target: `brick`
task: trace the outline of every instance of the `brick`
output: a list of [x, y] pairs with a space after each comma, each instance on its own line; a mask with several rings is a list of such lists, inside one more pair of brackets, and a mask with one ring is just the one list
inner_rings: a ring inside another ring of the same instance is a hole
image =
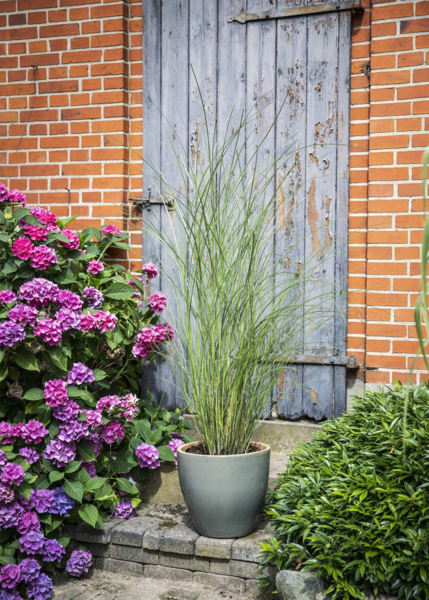
[[413, 40], [409, 37], [402, 37], [404, 38], [396, 37], [398, 38], [384, 39], [372, 40], [371, 46], [371, 50], [373, 54], [383, 53], [404, 51], [413, 49]]
[[46, 121], [58, 120], [58, 110], [34, 110], [32, 111], [20, 111], [20, 121], [23, 122]]
[[414, 86], [412, 85], [397, 89], [397, 96], [399, 100], [405, 99], [409, 99], [427, 97], [429, 94], [429, 85], [420, 85]]
[[72, 36], [79, 35], [79, 24], [68, 24], [57, 25], [41, 26], [39, 34], [42, 37], [49, 37]]
[[96, 36], [92, 36], [91, 41], [91, 47], [93, 48], [115, 46], [126, 46], [126, 41], [124, 33], [116, 33], [118, 34], [102, 35]]
[[[144, 565], [144, 576], [149, 578], [158, 579], [165, 579], [177, 581], [192, 581], [193, 575], [191, 571], [183, 569], [178, 569], [167, 567], [160, 566], [156, 565]], [[203, 575], [206, 573], [202, 573]]]
[[[422, 125], [421, 118], [418, 117], [414, 118], [410, 118], [400, 119], [396, 120], [396, 128], [398, 132], [405, 131], [419, 131]], [[403, 153], [398, 152], [398, 155]]]
[[[131, 521], [126, 521], [120, 526], [115, 528], [115, 529], [112, 533], [111, 539], [113, 543], [118, 544], [138, 547], [142, 548], [143, 544], [143, 536], [150, 527], [155, 527], [158, 523], [157, 518], [149, 518], [145, 516], [134, 517]], [[75, 160], [75, 157], [71, 158], [71, 160]]]
[[[411, 115], [411, 102], [393, 102], [391, 103], [379, 104], [375, 104], [371, 106], [371, 117], [380, 117], [390, 116]], [[398, 93], [403, 90], [407, 88], [399, 88]]]
[[398, 62], [397, 66], [400, 68], [405, 67], [420, 65], [424, 64], [424, 56], [423, 52], [412, 52], [410, 53], [398, 54]]
[[[37, 0], [37, 9], [49, 8], [53, 8], [57, 6], [57, 0]], [[30, 10], [35, 8], [34, 0], [18, 0], [18, 10]]]
[[61, 110], [61, 120], [76, 120], [99, 119], [101, 116], [101, 107], [89, 107], [87, 108], [79, 108], [69, 109], [71, 108]]
[[367, 301], [368, 305], [377, 306], [384, 306], [405, 307], [408, 303], [408, 299], [406, 294], [378, 293], [371, 293], [367, 295]]
[[0, 41], [8, 41], [28, 39], [37, 39], [37, 27], [20, 27], [16, 29], [4, 28], [0, 30]]
[[370, 142], [370, 149], [377, 149], [400, 148], [406, 148], [409, 143], [409, 135], [396, 135], [392, 136], [372, 136]]
[[407, 275], [407, 263], [398, 262], [384, 262], [378, 261], [376, 262], [369, 262], [367, 266], [367, 271], [368, 275]]
[[159, 565], [167, 567], [186, 569], [193, 571], [205, 572], [209, 572], [210, 564], [210, 559], [191, 555], [184, 555], [173, 553], [165, 553], [161, 552], [159, 555]]
[[104, 570], [115, 573], [127, 575], [134, 575], [143, 576], [143, 565], [138, 563], [112, 559], [110, 558], [97, 558], [95, 562], [95, 568], [97, 569]]
[[48, 14], [48, 18], [49, 22], [56, 22], [67, 21], [67, 11], [65, 10], [56, 10], [54, 11], [50, 11]]
[[62, 58], [62, 64], [77, 63], [81, 63], [85, 64], [89, 62], [97, 62], [101, 60], [102, 52], [101, 50], [90, 51], [88, 50], [86, 51], [76, 52], [67, 52], [63, 53]]
[[429, 31], [429, 18], [422, 18], [414, 20], [405, 20], [400, 22], [400, 34], [405, 34], [425, 32]]
[[391, 71], [375, 72], [371, 74], [371, 85], [385, 85], [400, 84], [409, 83], [411, 79], [411, 72], [403, 70], [400, 71], [396, 70]]
[[416, 5], [416, 16], [426, 15], [429, 14], [429, 3], [428, 1], [424, 1], [422, 2], [418, 2]]
[[372, 22], [376, 21], [390, 19], [394, 19], [402, 17], [413, 16], [414, 12], [414, 7], [412, 2], [405, 4], [397, 4], [389, 6], [388, 8], [384, 7], [373, 7], [372, 12]]
[[39, 85], [39, 92], [48, 94], [69, 92], [78, 91], [78, 81], [67, 80], [69, 81], [57, 81], [41, 82]]

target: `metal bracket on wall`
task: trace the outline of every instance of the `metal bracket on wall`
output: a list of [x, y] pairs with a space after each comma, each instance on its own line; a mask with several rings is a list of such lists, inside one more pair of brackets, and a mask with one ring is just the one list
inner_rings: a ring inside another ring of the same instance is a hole
[[150, 210], [152, 206], [157, 206], [161, 205], [166, 207], [169, 210], [174, 210], [174, 200], [166, 198], [159, 196], [153, 197], [152, 195], [151, 188], [148, 188], [147, 196], [143, 197], [136, 197], [132, 199], [133, 204], [141, 210], [146, 209]]
[[351, 369], [358, 368], [359, 365], [357, 363], [355, 357], [350, 357], [343, 355], [327, 355], [323, 356], [311, 355], [299, 355], [293, 362], [292, 364], [306, 364], [323, 365], [340, 366], [344, 366]]
[[352, 10], [350, 11], [360, 12], [363, 10], [361, 6], [361, 0], [344, 0], [339, 2], [329, 2], [317, 5], [296, 7], [285, 9], [274, 9], [257, 13], [249, 13], [242, 11], [236, 15], [228, 17], [228, 22], [237, 22], [244, 24], [248, 22], [273, 19], [280, 19], [298, 17], [308, 15], [321, 14], [325, 13]]

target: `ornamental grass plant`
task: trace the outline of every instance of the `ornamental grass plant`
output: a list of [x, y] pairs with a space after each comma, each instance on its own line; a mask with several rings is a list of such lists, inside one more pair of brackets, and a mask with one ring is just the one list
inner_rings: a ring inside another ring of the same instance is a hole
[[107, 518], [132, 518], [141, 500], [137, 484], [163, 460], [174, 462], [177, 446], [187, 439], [185, 431], [188, 427], [179, 411], [169, 412], [140, 397], [141, 360], [152, 361], [160, 344], [170, 342], [174, 335], [172, 327], [160, 319], [167, 300], [161, 293], [147, 294], [147, 283], [159, 273], [153, 264], [144, 265], [140, 275], [133, 275], [122, 266], [106, 260], [111, 249], [130, 250], [125, 235], [115, 226], [77, 231], [67, 229], [71, 219], [61, 220], [48, 210], [27, 206], [24, 194], [0, 184], [0, 593], [0, 600], [45, 600], [51, 596], [52, 584], [49, 574], [64, 567], [73, 578], [86, 573], [91, 565], [91, 554], [79, 548], [66, 560], [67, 539], [61, 532], [62, 523], [84, 523], [100, 529]]
[[[258, 139], [253, 115], [244, 115], [234, 128], [230, 120], [221, 131], [215, 123], [213, 134], [204, 111], [197, 146], [189, 163], [182, 159], [187, 150], [171, 137], [171, 152], [180, 175], [180, 182], [174, 185], [149, 163], [144, 168], [162, 183], [157, 193], [175, 209], [166, 212], [163, 223], [144, 221], [144, 235], [153, 240], [153, 253], [161, 243], [172, 266], [162, 271], [162, 277], [167, 278], [175, 296], [177, 314], [173, 323], [176, 331], [175, 349], [170, 358], [173, 373], [188, 410], [194, 414], [196, 428], [205, 452], [211, 455], [231, 455], [245, 453], [249, 450], [258, 422], [265, 410], [269, 411], [274, 389], [282, 372], [291, 364], [298, 353], [308, 350], [318, 351], [317, 342], [306, 348], [304, 334], [308, 340], [321, 324], [333, 319], [335, 291], [333, 282], [321, 282], [323, 259], [334, 249], [328, 244], [316, 253], [311, 252], [298, 264], [295, 250], [301, 240], [286, 240], [284, 226], [278, 216], [278, 169], [288, 164], [288, 150], [268, 157], [263, 151], [265, 137], [269, 135], [274, 123]], [[284, 171], [283, 184], [286, 188], [287, 175]]]

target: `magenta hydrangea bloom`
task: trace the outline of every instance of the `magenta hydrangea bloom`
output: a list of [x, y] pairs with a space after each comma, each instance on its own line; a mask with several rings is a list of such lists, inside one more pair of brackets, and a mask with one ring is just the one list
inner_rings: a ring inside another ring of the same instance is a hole
[[113, 331], [117, 322], [117, 317], [108, 311], [100, 311], [96, 313], [84, 313], [81, 317], [80, 331], [91, 331], [94, 329], [98, 329], [101, 333], [105, 333], [107, 331]]
[[[31, 215], [36, 217], [42, 224], [50, 226], [56, 226], [58, 220], [56, 215], [47, 210], [43, 209], [40, 207], [33, 207], [30, 211]], [[50, 231], [54, 231], [57, 227], [54, 229], [50, 229]]]
[[107, 226], [102, 229], [102, 235], [105, 236], [109, 235], [109, 236], [113, 235], [120, 236], [121, 234], [121, 232], [119, 228], [115, 226], [111, 225]]
[[17, 425], [13, 425], [5, 421], [0, 421], [0, 438], [2, 438], [2, 443], [7, 444], [15, 442], [20, 435], [21, 428], [21, 424]]
[[59, 291], [58, 286], [49, 280], [42, 278], [35, 278], [30, 281], [22, 285], [19, 290], [19, 299], [25, 301], [31, 306], [35, 307], [47, 305], [56, 301]]
[[165, 296], [160, 291], [156, 291], [148, 297], [147, 301], [152, 310], [157, 313], [161, 314], [165, 308], [167, 304], [167, 300]]
[[60, 424], [60, 430], [57, 437], [61, 440], [65, 442], [69, 442], [80, 441], [83, 437], [87, 437], [89, 434], [88, 427], [87, 423], [80, 421], [72, 421]]
[[136, 513], [132, 506], [131, 501], [127, 500], [124, 500], [120, 503], [116, 504], [116, 506], [113, 515], [114, 518], [124, 519], [128, 519], [134, 517]]
[[104, 268], [103, 264], [98, 260], [94, 259], [88, 262], [87, 272], [91, 273], [91, 274], [95, 275], [104, 270]]
[[37, 514], [38, 513], [32, 512], [24, 512], [20, 517], [17, 524], [17, 531], [22, 535], [24, 535], [31, 531], [40, 531], [41, 527]]
[[26, 205], [27, 201], [25, 194], [19, 190], [15, 189], [12, 189], [8, 191], [7, 197], [7, 201], [10, 202], [20, 203], [22, 206]]
[[62, 339], [62, 330], [59, 323], [54, 320], [50, 318], [44, 318], [39, 320], [34, 330], [34, 335], [41, 338], [42, 340], [50, 346], [58, 346]]
[[9, 290], [5, 289], [7, 290], [0, 290], [0, 302], [7, 304], [14, 302], [18, 299], [16, 295], [13, 291]]
[[0, 183], [0, 202], [3, 202], [7, 200], [8, 193], [8, 189], [6, 185], [1, 182]]
[[12, 347], [14, 343], [22, 342], [25, 339], [26, 335], [24, 327], [18, 323], [12, 322], [14, 321], [5, 320], [0, 323], [0, 346], [7, 347]]
[[35, 444], [40, 443], [45, 436], [49, 433], [48, 431], [40, 421], [35, 420], [31, 420], [22, 427], [21, 434], [22, 439], [26, 442]]
[[7, 456], [5, 451], [0, 450], [0, 467], [5, 465], [8, 461], [7, 460]]
[[80, 243], [78, 234], [74, 231], [72, 231], [68, 229], [63, 229], [61, 232], [64, 236], [68, 238], [69, 242], [68, 243], [60, 241], [58, 242], [60, 245], [73, 250], [78, 248]]
[[88, 308], [93, 309], [97, 309], [102, 307], [103, 303], [103, 295], [100, 291], [93, 287], [90, 286], [83, 289], [82, 293], [82, 297], [86, 299]]
[[0, 503], [9, 504], [14, 501], [14, 493], [12, 489], [6, 485], [0, 484]]
[[16, 239], [12, 246], [12, 252], [15, 257], [21, 260], [27, 260], [33, 256], [35, 249], [35, 247], [31, 240], [25, 237], [20, 237]]
[[93, 478], [97, 476], [96, 468], [94, 462], [88, 462], [82, 461], [81, 466], [88, 474], [91, 478]]
[[6, 463], [1, 469], [0, 479], [4, 484], [9, 485], [14, 485], [19, 486], [25, 478], [25, 473], [23, 469], [19, 464], [13, 463]]
[[72, 370], [68, 374], [68, 378], [67, 380], [69, 384], [80, 385], [84, 383], [93, 383], [94, 379], [93, 371], [82, 363], [74, 363]]
[[60, 290], [57, 297], [56, 301], [61, 306], [72, 310], [76, 312], [80, 312], [83, 305], [83, 301], [78, 295], [74, 293], [69, 290]]
[[48, 405], [54, 408], [63, 405], [67, 403], [68, 397], [66, 382], [62, 380], [57, 379], [55, 380], [51, 380], [46, 382], [44, 386], [44, 397]]
[[58, 420], [64, 422], [74, 420], [79, 416], [80, 408], [78, 404], [73, 401], [66, 403], [68, 404], [56, 406], [53, 410], [53, 417]]
[[61, 561], [62, 556], [66, 553], [65, 548], [55, 539], [48, 539], [45, 543], [42, 556], [43, 560], [47, 562], [52, 562]]
[[45, 450], [44, 455], [45, 458], [52, 461], [52, 463], [59, 467], [64, 467], [75, 458], [76, 454], [76, 446], [74, 442], [65, 442], [58, 439], [54, 439], [50, 441]]
[[96, 457], [98, 456], [102, 448], [102, 442], [98, 433], [94, 432], [95, 433], [90, 434], [87, 439], [87, 443], [91, 446]]
[[20, 566], [12, 564], [6, 564], [1, 568], [0, 573], [0, 583], [3, 588], [9, 588], [13, 589], [17, 586], [21, 579]]
[[30, 582], [27, 588], [27, 593], [28, 597], [32, 600], [47, 600], [51, 597], [52, 591], [53, 586], [52, 579], [44, 573], [40, 573], [38, 577]]
[[96, 410], [101, 413], [104, 409], [108, 413], [112, 411], [116, 407], [121, 405], [121, 400], [116, 394], [111, 396], [106, 396], [101, 398], [97, 403]]
[[48, 231], [45, 226], [40, 227], [36, 225], [30, 225], [21, 221], [24, 233], [33, 241], [47, 241]]
[[156, 447], [150, 444], [142, 443], [136, 448], [135, 453], [137, 457], [139, 465], [142, 468], [156, 469], [160, 466], [159, 453]]
[[101, 427], [100, 432], [100, 436], [102, 440], [108, 444], [111, 444], [118, 440], [122, 440], [125, 434], [125, 430], [124, 426], [118, 420], [113, 420]]
[[19, 304], [14, 307], [9, 311], [8, 316], [11, 321], [18, 323], [25, 327], [25, 326], [29, 325], [34, 326], [37, 320], [38, 312], [36, 308], [23, 304]]
[[[172, 451], [175, 457], [177, 458], [177, 448], [184, 444], [183, 440], [177, 437], [173, 437], [169, 443], [167, 445]], [[176, 460], [175, 465], [177, 465], [177, 461]]]
[[32, 558], [24, 558], [19, 565], [20, 567], [22, 580], [26, 583], [29, 583], [37, 579], [41, 571], [41, 566], [36, 559]]
[[62, 308], [56, 313], [55, 318], [56, 322], [58, 323], [62, 331], [67, 331], [71, 329], [78, 329], [80, 325], [80, 314], [68, 308]]
[[103, 418], [101, 413], [97, 410], [87, 410], [86, 409], [82, 410], [82, 412], [86, 417], [88, 426], [92, 429], [99, 426], [103, 424]]
[[44, 245], [39, 246], [35, 247], [31, 262], [31, 266], [36, 269], [40, 270], [44, 270], [48, 268], [53, 265], [58, 263], [58, 258], [54, 249]]
[[92, 564], [92, 557], [91, 553], [81, 550], [74, 550], [71, 555], [69, 560], [67, 561], [66, 570], [68, 574], [74, 577], [79, 577], [88, 572]]
[[20, 505], [22, 509], [21, 514], [25, 511], [31, 511], [35, 508], [36, 500], [36, 492], [35, 490], [31, 490], [30, 496], [27, 500], [21, 493], [19, 496], [19, 505]]
[[39, 460], [40, 456], [38, 452], [32, 448], [28, 447], [24, 447], [19, 449], [19, 455], [23, 457], [30, 465], [33, 464]]
[[153, 263], [150, 262], [148, 263], [143, 264], [143, 269], [145, 272], [147, 278], [150, 279], [154, 278], [158, 276], [159, 276], [159, 272], [157, 268]]

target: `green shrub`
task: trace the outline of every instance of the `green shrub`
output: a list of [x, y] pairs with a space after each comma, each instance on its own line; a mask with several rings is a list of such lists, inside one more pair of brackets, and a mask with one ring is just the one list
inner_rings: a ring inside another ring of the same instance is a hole
[[355, 398], [353, 411], [325, 425], [315, 439], [295, 451], [274, 492], [267, 512], [273, 520], [278, 537], [263, 545], [264, 563], [275, 563], [279, 569], [292, 568], [311, 569], [327, 581], [332, 599], [365, 598], [364, 591], [391, 593], [407, 599], [425, 599], [429, 597], [429, 386], [425, 383], [410, 389], [405, 452], [403, 444], [403, 425], [406, 388], [399, 384], [384, 392], [367, 392], [364, 398]]

